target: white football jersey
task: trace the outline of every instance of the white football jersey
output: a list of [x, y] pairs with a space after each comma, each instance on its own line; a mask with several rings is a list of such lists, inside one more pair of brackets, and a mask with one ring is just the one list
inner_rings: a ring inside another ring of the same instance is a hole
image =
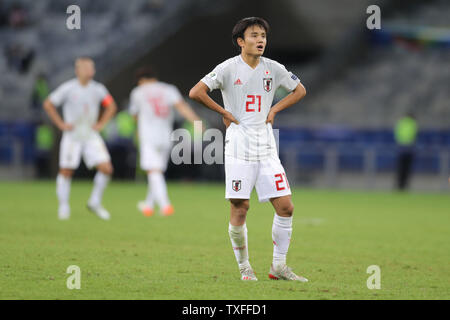
[[93, 80], [89, 81], [86, 86], [81, 85], [76, 77], [63, 83], [49, 95], [49, 99], [55, 107], [62, 107], [63, 118], [65, 122], [74, 125], [74, 130], [64, 132], [65, 135], [69, 135], [78, 140], [89, 140], [94, 132], [92, 127], [98, 120], [100, 105], [108, 105], [112, 98], [105, 86], [102, 84]]
[[171, 143], [170, 138], [173, 129], [174, 115], [173, 109], [174, 105], [182, 100], [182, 96], [175, 86], [160, 81], [143, 84], [133, 89], [131, 93], [129, 110], [132, 115], [138, 116], [138, 127], [139, 139], [141, 143], [151, 144], [155, 146], [161, 145], [165, 146]]
[[254, 69], [249, 66], [240, 55], [238, 55], [223, 62], [201, 80], [212, 90], [221, 89], [225, 109], [230, 112], [239, 121], [239, 125], [232, 123], [227, 129], [225, 141], [225, 154], [236, 158], [253, 161], [265, 159], [271, 155], [277, 154], [275, 140], [271, 125], [265, 123], [273, 101], [275, 91], [280, 86], [289, 91], [294, 90], [301, 81], [282, 65], [275, 61], [261, 56], [258, 66]]

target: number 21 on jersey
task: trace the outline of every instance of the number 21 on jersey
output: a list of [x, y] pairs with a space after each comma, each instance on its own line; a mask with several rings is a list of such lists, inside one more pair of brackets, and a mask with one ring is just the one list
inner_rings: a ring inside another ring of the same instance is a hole
[[255, 112], [256, 110], [256, 99], [257, 101], [257, 108], [258, 106], [257, 112], [261, 112], [261, 95], [247, 95], [246, 106], [246, 112]]

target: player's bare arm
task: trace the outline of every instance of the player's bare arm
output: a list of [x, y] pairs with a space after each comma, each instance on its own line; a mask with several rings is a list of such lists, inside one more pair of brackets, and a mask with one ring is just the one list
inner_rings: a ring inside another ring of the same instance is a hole
[[181, 100], [174, 104], [174, 105], [177, 110], [184, 118], [193, 123], [195, 121], [201, 120], [200, 119], [198, 116], [189, 105], [189, 104], [184, 101], [185, 100]]
[[43, 108], [46, 112], [54, 124], [62, 131], [68, 131], [73, 129], [73, 125], [68, 123], [65, 123], [64, 121], [59, 114], [52, 102], [48, 98], [44, 101], [43, 106]]
[[93, 129], [97, 131], [101, 131], [109, 121], [115, 114], [117, 110], [117, 106], [113, 99], [106, 104], [108, 105], [104, 105], [105, 109], [100, 118], [96, 124], [94, 124]]
[[281, 111], [291, 106], [301, 100], [306, 94], [306, 90], [304, 86], [300, 83], [297, 86], [291, 93], [281, 100], [271, 108], [269, 113], [267, 117], [266, 123], [270, 123], [273, 124], [274, 119], [276, 114]]
[[226, 110], [212, 99], [208, 94], [209, 89], [207, 85], [201, 81], [200, 81], [190, 90], [189, 95], [190, 98], [200, 103], [223, 116], [223, 121], [227, 127], [233, 122], [239, 125], [239, 123], [235, 118], [230, 112]]

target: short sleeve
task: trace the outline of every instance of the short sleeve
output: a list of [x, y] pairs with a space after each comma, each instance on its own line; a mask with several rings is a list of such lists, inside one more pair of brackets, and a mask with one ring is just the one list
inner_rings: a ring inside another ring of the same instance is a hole
[[299, 78], [294, 74], [286, 69], [284, 65], [278, 64], [277, 65], [277, 70], [278, 86], [282, 87], [288, 91], [293, 91], [298, 85], [301, 82]]
[[223, 87], [224, 72], [223, 68], [219, 65], [211, 72], [201, 79], [201, 81], [205, 83], [211, 91], [215, 89], [222, 89]]
[[172, 105], [176, 104], [177, 103], [183, 99], [181, 94], [177, 87], [171, 85], [168, 91], [169, 104]]
[[129, 113], [134, 116], [135, 116], [138, 114], [139, 110], [137, 94], [138, 93], [134, 90], [133, 90], [130, 96], [129, 109]]
[[67, 83], [63, 83], [50, 93], [49, 98], [49, 99], [54, 106], [57, 107], [61, 106], [65, 101], [67, 98], [69, 91], [69, 84]]

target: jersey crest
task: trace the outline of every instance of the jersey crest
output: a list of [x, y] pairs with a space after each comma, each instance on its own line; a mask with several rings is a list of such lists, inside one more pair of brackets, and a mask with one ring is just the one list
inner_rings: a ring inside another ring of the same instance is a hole
[[263, 87], [266, 92], [270, 92], [272, 88], [272, 78], [263, 78]]
[[232, 189], [237, 192], [240, 190], [241, 190], [241, 180], [233, 180], [232, 183]]

